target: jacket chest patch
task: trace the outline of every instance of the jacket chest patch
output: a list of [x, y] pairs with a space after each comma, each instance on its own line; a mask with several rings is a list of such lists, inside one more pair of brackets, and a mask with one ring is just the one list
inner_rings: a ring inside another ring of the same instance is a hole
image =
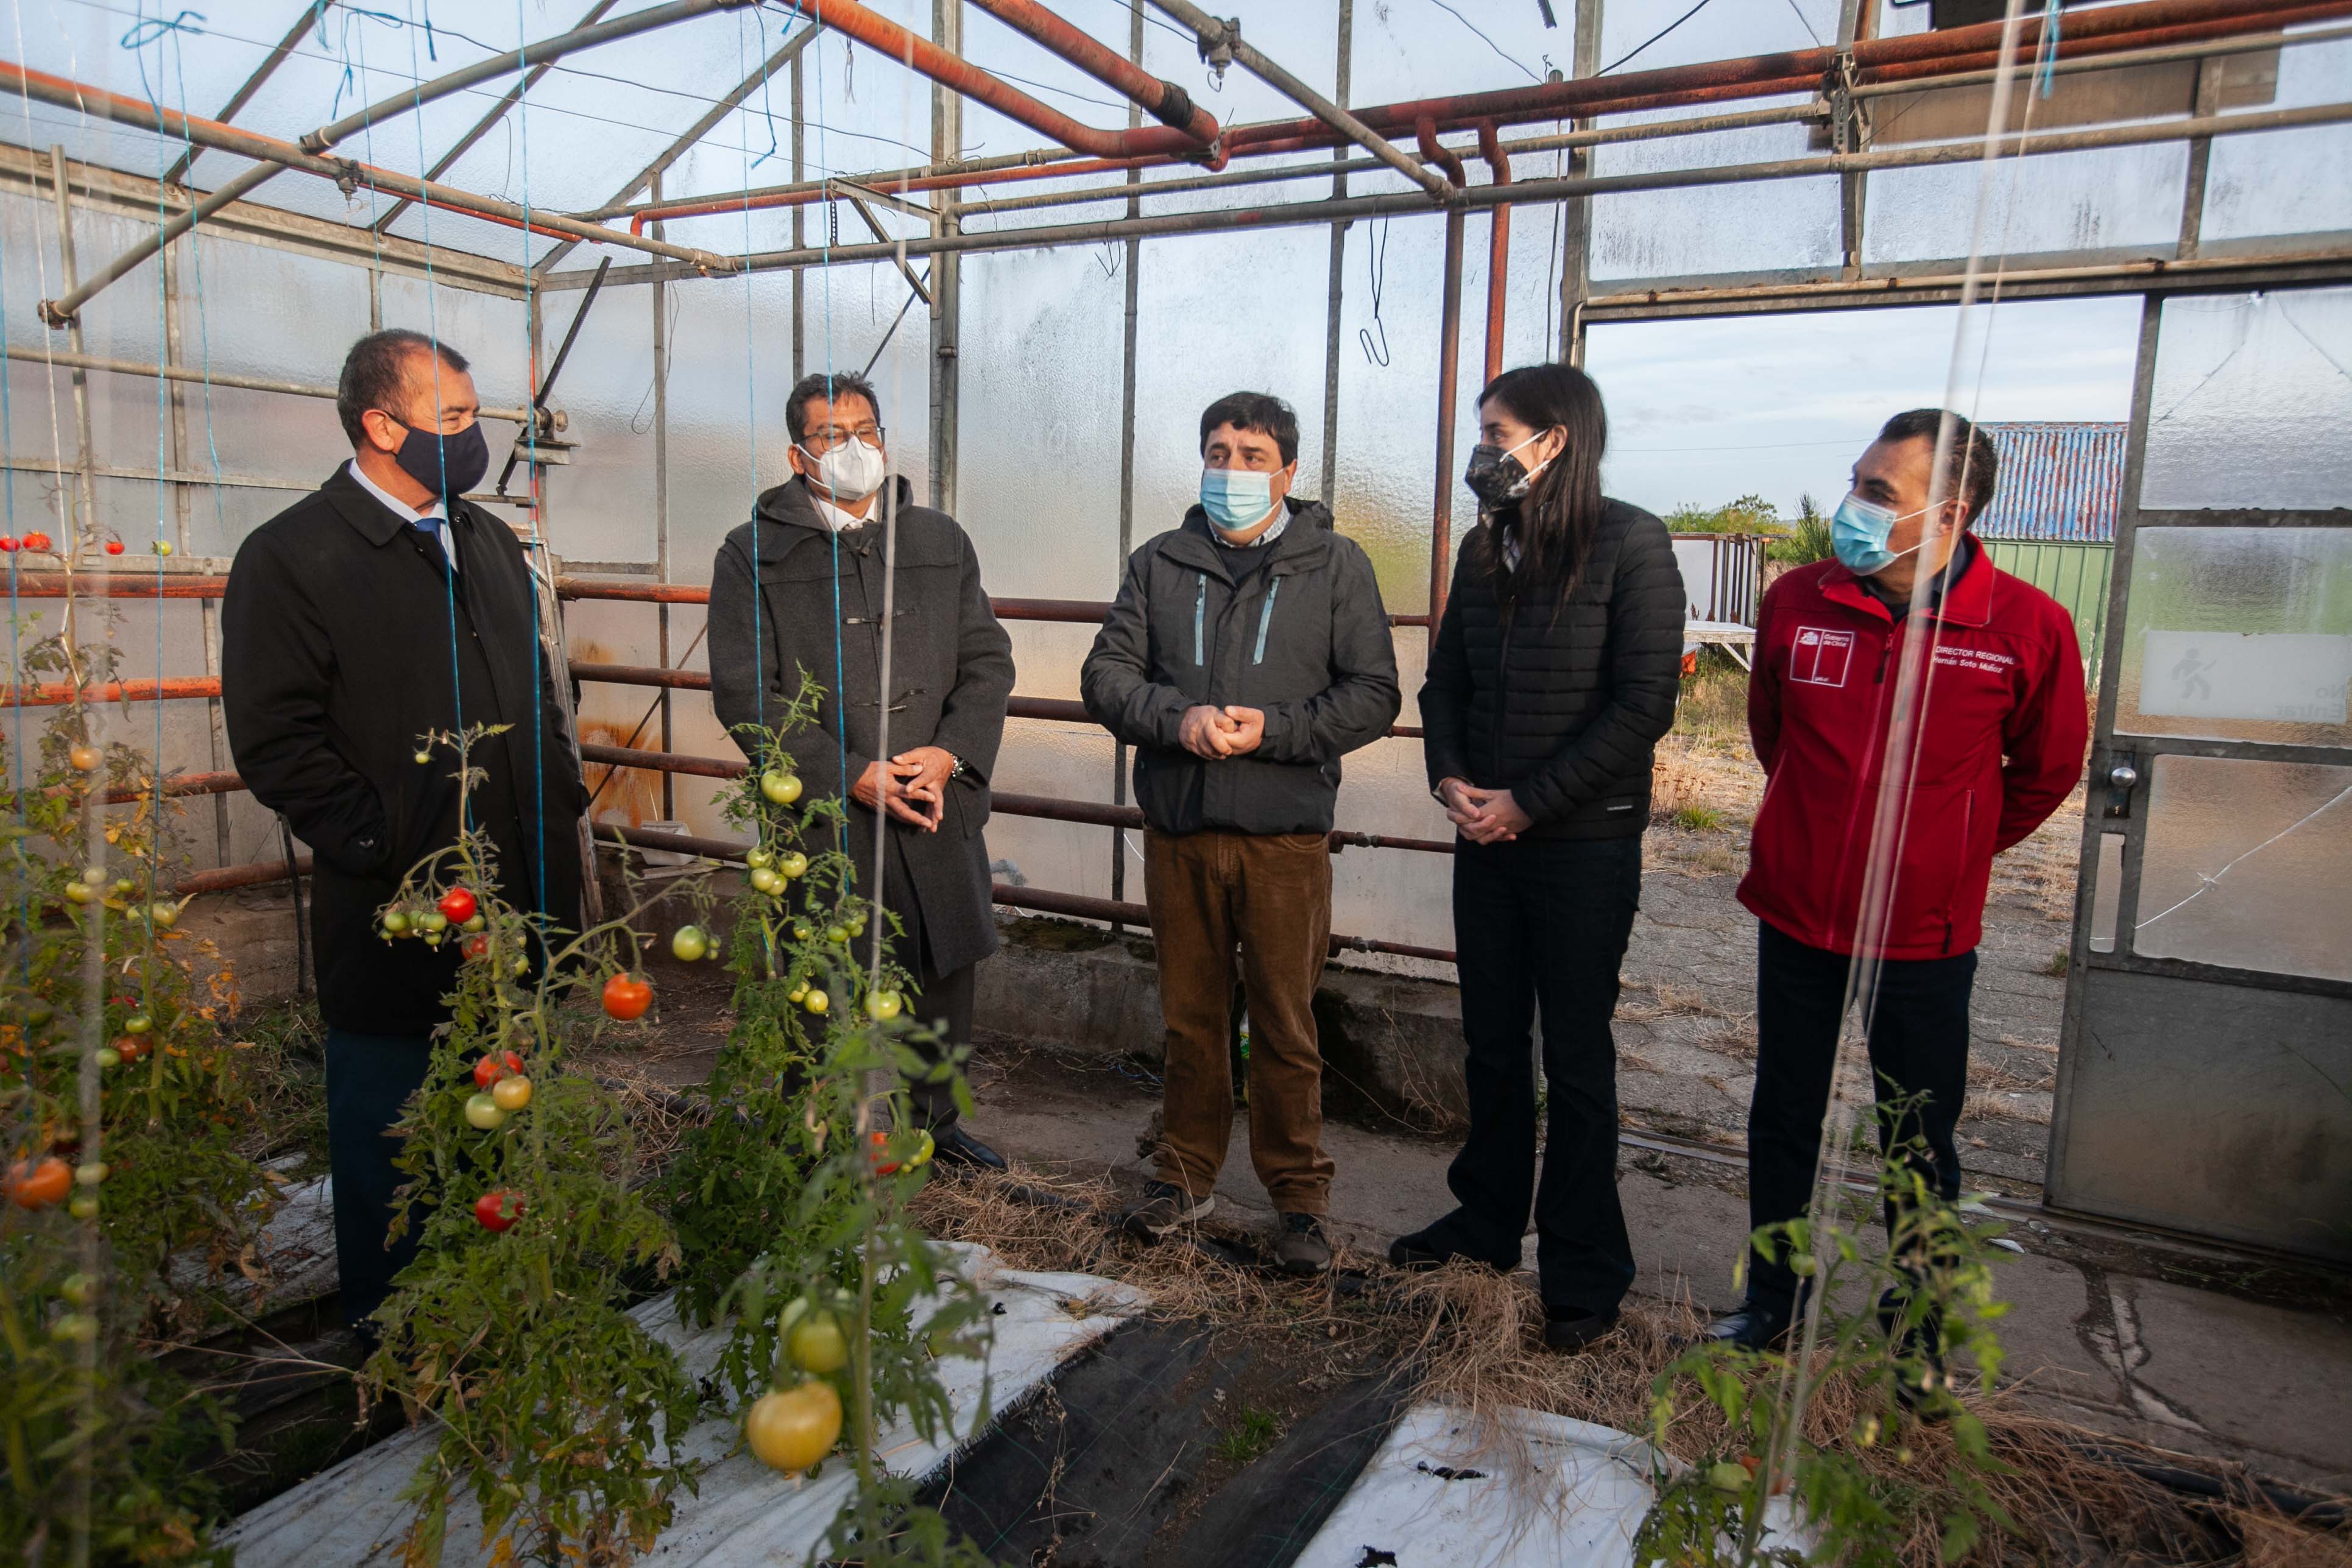
[[1790, 681], [1840, 688], [1845, 684], [1857, 636], [1852, 630], [1799, 627], [1791, 649], [1789, 678]]
[[2017, 669], [2020, 661], [2012, 655], [1989, 647], [1940, 644], [1934, 649], [1934, 661], [1937, 666], [1957, 668], [2005, 676]]

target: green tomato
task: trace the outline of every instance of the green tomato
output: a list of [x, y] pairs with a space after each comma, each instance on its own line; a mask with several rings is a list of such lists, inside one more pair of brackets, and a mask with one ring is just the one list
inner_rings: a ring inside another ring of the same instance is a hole
[[862, 917], [847, 921], [845, 929], [851, 938], [861, 937], [866, 930], [866, 922]]
[[789, 805], [801, 796], [803, 785], [795, 774], [772, 770], [762, 774], [761, 781], [761, 790], [766, 799], [774, 804]]
[[487, 917], [478, 912], [464, 921], [462, 929], [469, 932], [479, 932], [487, 928]]
[[795, 921], [793, 929], [793, 933], [795, 940], [807, 942], [813, 933], [813, 927], [805, 921]]
[[100, 1047], [93, 1053], [96, 1063], [101, 1069], [110, 1069], [120, 1065], [121, 1058], [119, 1052], [112, 1047]]
[[709, 943], [706, 934], [696, 925], [689, 924], [681, 927], [674, 933], [671, 947], [674, 956], [683, 962], [691, 963], [703, 958], [709, 951]]
[[386, 911], [382, 920], [382, 928], [387, 934], [396, 936], [404, 932], [409, 927], [409, 916], [398, 910]]
[[60, 1284], [60, 1294], [68, 1303], [77, 1308], [87, 1308], [96, 1297], [98, 1281], [87, 1273], [76, 1272], [67, 1277]]
[[448, 917], [437, 909], [425, 910], [418, 919], [418, 922], [426, 932], [437, 934], [446, 930], [450, 922]]
[[79, 904], [88, 904], [99, 896], [94, 889], [83, 882], [77, 880], [66, 885], [65, 894], [68, 900]]
[[806, 985], [795, 985], [787, 992], [787, 1000], [795, 1005], [800, 1005], [808, 994]]
[[797, 879], [806, 874], [809, 865], [808, 857], [798, 851], [793, 851], [782, 856], [777, 864], [782, 875], [788, 879]]
[[130, 879], [117, 879], [112, 885], [111, 890], [114, 895], [119, 896], [127, 894], [132, 890], [134, 885]]
[[783, 885], [783, 880], [772, 868], [762, 867], [752, 870], [750, 875], [751, 885], [759, 892], [768, 895], [773, 895], [779, 892]]
[[834, 925], [827, 928], [824, 934], [826, 942], [836, 944], [842, 944], [847, 942], [850, 934], [846, 927], [840, 925]]
[[820, 989], [810, 989], [801, 1004], [812, 1014], [821, 1015], [826, 1012], [829, 1006], [829, 999], [825, 992]]
[[78, 1220], [88, 1221], [96, 1218], [100, 1212], [100, 1201], [93, 1193], [82, 1193], [76, 1195], [68, 1205], [68, 1211], [72, 1217]]
[[152, 1029], [152, 1020], [146, 1014], [133, 1014], [125, 1020], [123, 1026], [126, 1033], [131, 1035], [143, 1035]]
[[509, 1114], [499, 1106], [491, 1095], [486, 1092], [476, 1092], [467, 1099], [464, 1113], [469, 1124], [478, 1130], [493, 1131], [504, 1123]]
[[159, 901], [150, 905], [149, 915], [152, 923], [159, 929], [169, 930], [175, 925], [179, 910], [177, 906], [173, 903]]
[[773, 857], [765, 848], [754, 847], [747, 853], [746, 859], [748, 866], [755, 869], [770, 867], [773, 862]]
[[81, 872], [81, 881], [92, 888], [104, 886], [109, 879], [103, 866], [89, 866]]
[[1707, 1483], [1716, 1489], [1724, 1493], [1736, 1494], [1744, 1490], [1750, 1478], [1748, 1469], [1736, 1462], [1723, 1461], [1712, 1465], [1707, 1471]]
[[109, 1167], [103, 1161], [85, 1163], [75, 1171], [75, 1179], [78, 1184], [86, 1187], [94, 1187], [103, 1183], [109, 1173]]
[[898, 1016], [903, 1007], [902, 998], [893, 990], [878, 990], [870, 994], [867, 1001], [867, 1011], [876, 1020], [887, 1022]]
[[421, 749], [414, 753], [414, 761], [420, 765], [429, 764], [431, 761], [431, 752], [427, 750]]
[[60, 1316], [51, 1324], [50, 1332], [53, 1338], [62, 1342], [85, 1343], [92, 1342], [99, 1336], [99, 1323], [95, 1317], [84, 1312], [69, 1312]]
[[793, 1363], [808, 1373], [825, 1375], [841, 1370], [848, 1362], [848, 1350], [845, 1336], [834, 1315], [818, 1310], [799, 1321], [791, 1330], [787, 1339], [787, 1351]]

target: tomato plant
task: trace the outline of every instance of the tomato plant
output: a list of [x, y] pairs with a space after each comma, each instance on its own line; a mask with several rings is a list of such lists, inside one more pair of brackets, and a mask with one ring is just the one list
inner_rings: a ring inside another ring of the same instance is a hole
[[[401, 1163], [423, 1214], [417, 1255], [378, 1314], [383, 1345], [364, 1371], [367, 1388], [433, 1416], [436, 1437], [408, 1493], [417, 1503], [404, 1551], [412, 1561], [436, 1558], [453, 1498], [463, 1491], [480, 1510], [486, 1551], [497, 1561], [614, 1561], [649, 1548], [693, 1471], [675, 1443], [693, 1421], [697, 1392], [674, 1354], [625, 1310], [676, 1264], [677, 1244], [662, 1215], [622, 1178], [636, 1164], [630, 1125], [615, 1097], [568, 1060], [567, 1042], [589, 1022], [615, 942], [632, 945], [635, 911], [579, 935], [506, 903], [488, 837], [471, 830], [411, 870], [378, 921], [402, 912], [408, 940], [434, 941], [474, 923], [487, 958], [456, 968], [449, 1029], [436, 1042], [426, 1090], [409, 1103]], [[457, 752], [461, 793], [476, 786], [478, 731], [425, 737], [423, 751]]]

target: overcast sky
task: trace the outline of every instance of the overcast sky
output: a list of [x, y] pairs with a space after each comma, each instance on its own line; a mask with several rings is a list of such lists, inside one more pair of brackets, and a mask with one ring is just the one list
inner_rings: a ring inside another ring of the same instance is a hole
[[[1753, 490], [1791, 514], [1801, 492], [1810, 491], [1827, 511], [1845, 493], [1850, 466], [1889, 414], [1943, 402], [1953, 353], [1957, 309], [1939, 307], [1594, 326], [1586, 360], [1606, 399], [1611, 428], [1603, 483], [1609, 493], [1659, 513], [1685, 502], [1712, 506]], [[2134, 298], [2002, 303], [1978, 315], [1990, 323], [1990, 350], [1979, 382], [1973, 369], [1960, 379], [1959, 412], [1987, 420], [2121, 420], [2126, 417], [2141, 301]]]

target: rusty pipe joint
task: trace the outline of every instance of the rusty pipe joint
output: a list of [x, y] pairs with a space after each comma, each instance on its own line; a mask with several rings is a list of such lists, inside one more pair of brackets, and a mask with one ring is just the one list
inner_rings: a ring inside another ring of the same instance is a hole
[[1203, 64], [1218, 73], [1220, 81], [1234, 63], [1234, 46], [1241, 33], [1239, 17], [1221, 18], [1211, 16], [1204, 18], [1198, 27], [1196, 41], [1199, 56]]
[[1466, 171], [1460, 156], [1437, 140], [1433, 118], [1425, 115], [1417, 119], [1414, 128], [1420, 153], [1423, 160], [1438, 166], [1457, 194], [1466, 186]]

